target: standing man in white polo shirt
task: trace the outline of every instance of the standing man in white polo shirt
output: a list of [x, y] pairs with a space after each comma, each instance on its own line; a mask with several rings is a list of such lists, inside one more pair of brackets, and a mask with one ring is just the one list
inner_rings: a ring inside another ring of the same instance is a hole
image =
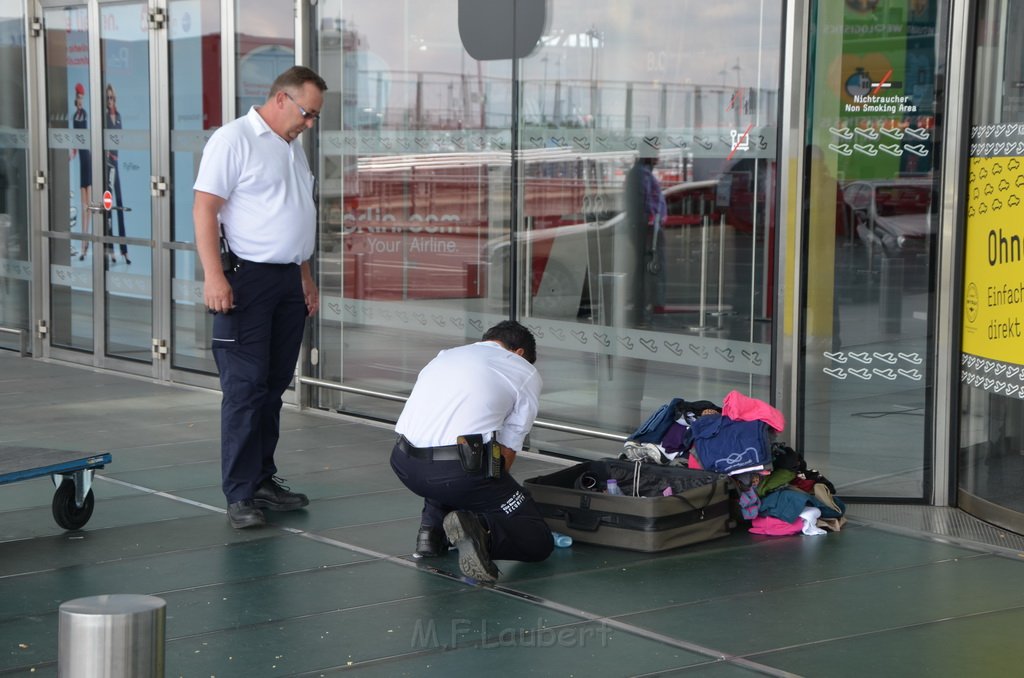
[[222, 387], [221, 432], [222, 487], [227, 501], [227, 516], [232, 527], [245, 528], [265, 525], [263, 510], [295, 510], [309, 505], [306, 495], [289, 491], [276, 476], [274, 454], [278, 440], [282, 396], [293, 376], [307, 317], [317, 313], [320, 298], [309, 268], [316, 234], [313, 176], [298, 137], [317, 122], [327, 87], [323, 79], [307, 67], [295, 66], [277, 77], [264, 104], [252, 107], [246, 115], [218, 129], [206, 144], [194, 188], [194, 217], [196, 244], [204, 272], [204, 301], [214, 317], [212, 344]]
[[[529, 329], [514, 321], [503, 321], [488, 329], [480, 342], [443, 351], [422, 369], [395, 428], [400, 436], [392, 451], [391, 464], [398, 478], [424, 501], [415, 557], [431, 557], [446, 554], [449, 542], [458, 546], [461, 572], [477, 581], [494, 582], [500, 574], [492, 559], [534, 562], [546, 559], [553, 549], [553, 536], [531, 498], [508, 472], [537, 415], [542, 380], [536, 368], [536, 341]], [[500, 454], [493, 465], [487, 464], [492, 440], [498, 443]], [[477, 444], [482, 454], [470, 454]]]

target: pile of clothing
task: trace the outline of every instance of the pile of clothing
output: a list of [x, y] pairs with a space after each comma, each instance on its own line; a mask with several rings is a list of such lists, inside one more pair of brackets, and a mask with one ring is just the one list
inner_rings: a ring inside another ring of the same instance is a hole
[[838, 531], [845, 522], [845, 506], [837, 496], [834, 486], [823, 476], [807, 466], [802, 456], [786, 444], [773, 440], [784, 430], [785, 420], [781, 412], [767, 403], [734, 390], [725, 397], [722, 406], [705, 400], [691, 401], [676, 397], [649, 417], [627, 440], [620, 458], [637, 462], [682, 465], [729, 475], [735, 485], [741, 516], [751, 522], [750, 532], [761, 534], [794, 534], [821, 535], [827, 530]]
[[784, 429], [784, 417], [777, 409], [758, 399], [749, 397], [733, 390], [725, 398], [721, 406], [704, 400], [690, 402], [680, 398], [673, 399], [648, 418], [627, 440], [622, 458], [667, 463], [684, 463], [691, 468], [705, 469], [730, 475], [769, 469], [771, 462], [771, 445], [769, 436]]
[[824, 534], [828, 531], [839, 531], [845, 523], [846, 506], [837, 495], [834, 485], [816, 470], [808, 468], [802, 455], [783, 443], [773, 443], [772, 448], [772, 471], [767, 475], [759, 474], [746, 479], [748, 483], [736, 482], [740, 493], [739, 502], [743, 517], [751, 521], [751, 533], [775, 535], [803, 534], [812, 536]]

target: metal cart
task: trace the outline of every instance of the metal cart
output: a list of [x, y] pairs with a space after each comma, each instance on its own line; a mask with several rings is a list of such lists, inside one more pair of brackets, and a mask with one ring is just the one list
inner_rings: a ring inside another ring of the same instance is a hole
[[91, 487], [94, 471], [111, 462], [111, 454], [103, 453], [82, 457], [81, 452], [32, 447], [0, 446], [0, 485], [48, 475], [52, 477], [56, 489], [52, 503], [52, 512], [57, 525], [68, 530], [75, 530], [84, 526], [91, 517], [94, 506], [94, 497]]

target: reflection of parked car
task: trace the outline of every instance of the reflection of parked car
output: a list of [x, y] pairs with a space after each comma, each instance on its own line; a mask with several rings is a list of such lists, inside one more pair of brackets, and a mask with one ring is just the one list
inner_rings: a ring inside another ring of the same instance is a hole
[[[628, 223], [625, 210], [604, 211], [600, 217], [588, 222], [555, 223], [518, 234], [514, 240], [530, 254], [519, 259], [529, 267], [532, 286], [531, 316], [569, 318], [592, 315], [597, 302], [603, 273], [621, 273], [622, 262], [613, 254], [621, 245], [615, 238]], [[664, 188], [667, 216], [663, 224], [667, 236], [663, 244], [676, 257], [665, 277], [670, 280], [676, 297], [698, 289], [701, 272], [700, 252], [702, 231], [700, 227], [706, 221], [713, 234], [714, 247], [734, 253], [738, 243], [753, 243], [750, 225], [756, 221], [749, 215], [737, 225], [732, 221], [738, 210], [737, 200], [721, 206], [720, 178], [677, 183]], [[486, 259], [490, 267], [502, 267], [510, 258], [511, 239], [507, 235], [489, 241]], [[758, 239], [764, 239], [771, 225], [759, 223]], [[743, 265], [737, 260], [726, 267], [731, 273]], [[504, 281], [509, 278], [503, 269], [492, 280]], [[693, 260], [684, 265], [678, 257], [692, 254]], [[678, 298], [665, 307], [683, 308]], [[771, 311], [766, 308], [761, 311], [766, 315]]]
[[930, 236], [934, 234], [936, 222], [932, 215], [933, 185], [931, 179], [854, 180], [843, 187], [843, 198], [850, 224], [862, 241], [870, 247], [880, 247], [883, 254], [900, 255], [924, 253], [928, 251]]
[[[516, 241], [531, 253], [529, 263], [532, 282], [533, 312], [539, 315], [575, 317], [585, 276], [595, 277], [611, 265], [610, 261], [590, 261], [599, 254], [590, 251], [590, 243], [601, 238], [609, 256], [614, 245], [613, 233], [622, 227], [626, 219], [626, 211], [608, 211], [592, 222], [548, 223], [534, 218], [534, 229], [517, 234]], [[664, 190], [668, 213], [663, 225], [666, 230], [699, 226], [706, 215], [712, 224], [717, 224], [720, 215], [715, 204], [717, 180], [676, 183]], [[509, 259], [510, 237], [506, 235], [488, 242], [486, 258], [490, 266], [500, 266]], [[591, 286], [597, 284], [596, 279], [590, 281]]]

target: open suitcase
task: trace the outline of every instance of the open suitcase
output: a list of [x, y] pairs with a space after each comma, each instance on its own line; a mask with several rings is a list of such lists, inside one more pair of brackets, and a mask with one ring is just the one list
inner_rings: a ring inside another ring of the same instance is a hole
[[[732, 526], [730, 511], [730, 483], [727, 476], [707, 471], [612, 459], [581, 463], [550, 474], [529, 479], [524, 483], [551, 529], [569, 535], [576, 541], [647, 552], [661, 551], [710, 540], [728, 535]], [[616, 478], [623, 492], [623, 496], [604, 494], [605, 483], [609, 477]], [[639, 480], [638, 492], [643, 496], [633, 496], [637, 476]], [[672, 495], [664, 496], [661, 491], [672, 486]]]

